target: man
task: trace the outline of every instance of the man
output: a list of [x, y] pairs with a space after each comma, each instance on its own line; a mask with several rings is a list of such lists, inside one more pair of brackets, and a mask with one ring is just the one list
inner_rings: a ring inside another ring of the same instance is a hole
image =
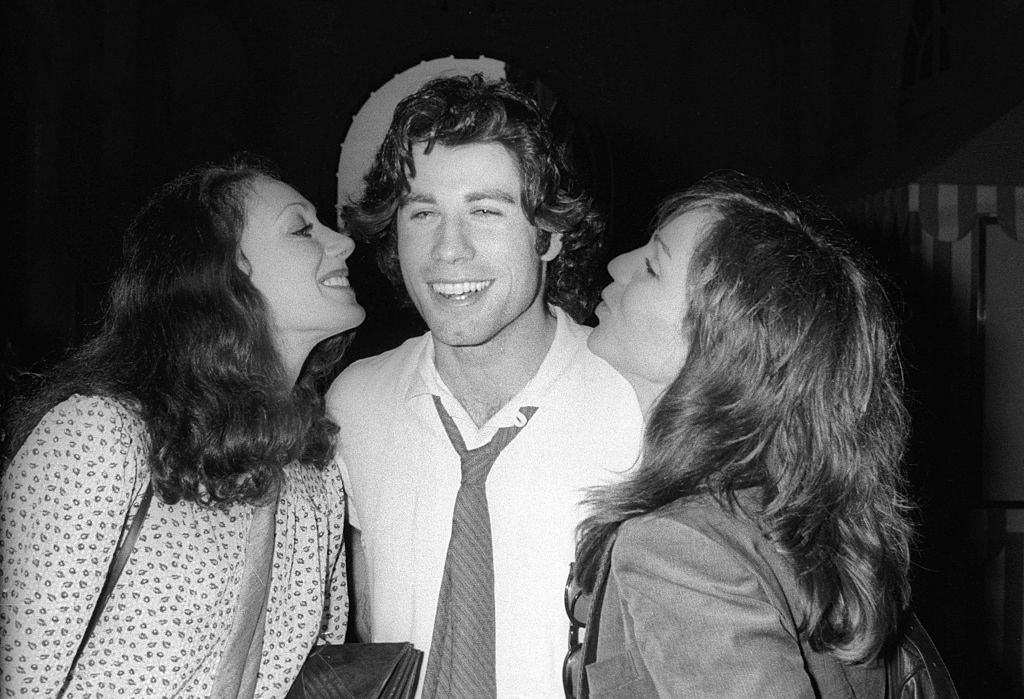
[[565, 164], [535, 103], [505, 83], [461, 76], [433, 80], [399, 105], [359, 202], [342, 210], [349, 233], [378, 242], [380, 267], [407, 293], [430, 330], [379, 356], [356, 362], [339, 377], [327, 395], [331, 413], [341, 428], [339, 461], [345, 465], [352, 527], [357, 626], [364, 641], [411, 641], [426, 653], [420, 689], [425, 697], [559, 697], [568, 626], [562, 596], [585, 488], [606, 481], [632, 465], [639, 452], [641, 413], [629, 384], [585, 347], [589, 329], [576, 323], [591, 307], [587, 282], [599, 248], [600, 223], [585, 198], [568, 193]]

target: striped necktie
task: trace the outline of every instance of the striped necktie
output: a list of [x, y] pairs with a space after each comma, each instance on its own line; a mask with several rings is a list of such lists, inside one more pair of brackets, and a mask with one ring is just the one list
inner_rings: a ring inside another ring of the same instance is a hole
[[523, 425], [500, 428], [489, 443], [469, 451], [453, 421], [436, 394], [434, 403], [448, 437], [461, 460], [462, 478], [455, 502], [451, 534], [437, 606], [429, 659], [425, 673], [423, 698], [428, 699], [483, 699], [496, 696], [494, 575], [490, 521], [485, 486], [487, 475], [500, 453], [515, 437], [538, 409], [531, 406], [522, 407]]

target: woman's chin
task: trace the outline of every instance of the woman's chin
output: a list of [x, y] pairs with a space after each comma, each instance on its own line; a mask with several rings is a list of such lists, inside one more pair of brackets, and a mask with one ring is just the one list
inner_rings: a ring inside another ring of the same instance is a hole
[[602, 358], [608, 361], [608, 359], [602, 351], [604, 346], [603, 337], [603, 330], [599, 321], [598, 325], [593, 328], [587, 338], [587, 345], [591, 352], [597, 356]]

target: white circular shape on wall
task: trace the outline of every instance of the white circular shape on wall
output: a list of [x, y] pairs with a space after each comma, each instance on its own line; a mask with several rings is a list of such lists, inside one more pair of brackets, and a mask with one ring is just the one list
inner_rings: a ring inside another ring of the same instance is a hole
[[337, 175], [338, 195], [337, 202], [339, 206], [361, 196], [364, 186], [363, 178], [370, 167], [389, 126], [395, 109], [399, 102], [432, 78], [450, 75], [469, 75], [481, 72], [487, 79], [502, 79], [506, 77], [505, 62], [483, 56], [476, 59], [462, 59], [449, 56], [423, 62], [396, 75], [377, 90], [372, 93], [354, 117], [342, 144]]

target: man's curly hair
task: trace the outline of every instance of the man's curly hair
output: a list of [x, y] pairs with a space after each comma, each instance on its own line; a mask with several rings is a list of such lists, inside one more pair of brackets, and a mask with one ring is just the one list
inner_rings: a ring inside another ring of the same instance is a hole
[[536, 252], [540, 255], [548, 250], [552, 234], [561, 234], [562, 248], [558, 256], [548, 264], [545, 301], [562, 308], [580, 323], [590, 315], [594, 304], [593, 274], [602, 249], [603, 221], [593, 208], [590, 197], [578, 191], [562, 145], [556, 144], [546, 121], [535, 101], [506, 81], [487, 81], [481, 74], [435, 78], [398, 104], [391, 124], [365, 180], [366, 188], [361, 198], [340, 207], [345, 230], [359, 240], [377, 244], [378, 265], [408, 303], [397, 252], [396, 215], [402, 196], [409, 191], [409, 178], [414, 176], [413, 145], [424, 144], [427, 153], [437, 144], [448, 147], [479, 143], [497, 143], [504, 147], [517, 164], [521, 177], [521, 203], [528, 221], [537, 228]]

